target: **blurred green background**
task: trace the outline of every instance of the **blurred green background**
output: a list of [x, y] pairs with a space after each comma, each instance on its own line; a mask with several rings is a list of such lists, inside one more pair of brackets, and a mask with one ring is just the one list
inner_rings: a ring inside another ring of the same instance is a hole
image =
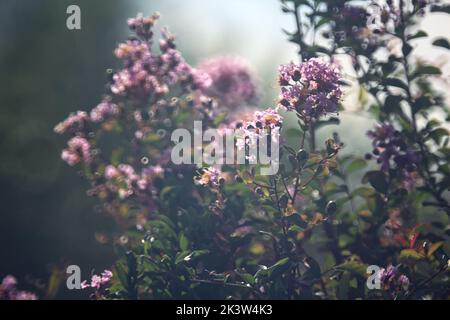
[[[112, 265], [114, 256], [110, 245], [103, 245], [95, 240], [95, 232], [109, 231], [114, 224], [96, 208], [96, 203], [86, 195], [87, 183], [71, 168], [60, 160], [60, 152], [66, 141], [53, 133], [53, 126], [77, 109], [89, 110], [99, 102], [106, 78], [105, 69], [118, 66], [112, 53], [117, 43], [124, 40], [128, 34], [125, 20], [139, 12], [147, 14], [160, 10], [162, 16], [161, 26], [168, 25], [178, 38], [177, 42], [186, 59], [194, 65], [211, 55], [224, 54], [237, 54], [249, 60], [256, 70], [264, 97], [262, 106], [273, 106], [277, 95], [276, 80], [277, 65], [297, 59], [295, 45], [288, 42], [282, 28], [290, 30], [294, 27], [290, 17], [282, 14], [278, 0], [191, 0], [187, 1], [173, 0], [138, 1], [116, 0], [80, 0], [76, 1], [56, 0], [1, 0], [0, 5], [0, 86], [1, 109], [0, 126], [0, 279], [7, 274], [15, 274], [23, 284], [35, 286], [38, 279], [47, 281], [54, 267], [64, 268], [71, 263], [81, 266], [85, 279], [92, 269], [99, 271]], [[357, 113], [343, 115], [342, 139], [350, 145], [345, 151], [364, 153], [368, 147], [364, 134], [370, 123], [355, 101], [356, 89], [348, 89], [346, 105]], [[70, 31], [66, 27], [66, 7], [75, 3], [81, 7], [81, 30]], [[439, 28], [440, 18], [424, 26], [430, 33], [448, 37], [450, 31]], [[79, 291], [69, 291], [62, 286], [57, 298], [78, 298], [85, 294]], [[419, 49], [427, 58], [444, 61], [441, 52], [434, 56], [423, 43]], [[37, 291], [42, 298], [43, 292]]]

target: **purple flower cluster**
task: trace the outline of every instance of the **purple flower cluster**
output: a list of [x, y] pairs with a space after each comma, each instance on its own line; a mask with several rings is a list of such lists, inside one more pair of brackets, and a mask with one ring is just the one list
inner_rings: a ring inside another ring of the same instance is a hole
[[153, 35], [152, 28], [157, 20], [159, 19], [160, 15], [157, 11], [152, 16], [148, 17], [144, 17], [142, 14], [138, 14], [135, 18], [131, 18], [127, 21], [129, 28], [135, 32], [138, 36], [144, 39], [149, 40], [151, 39]]
[[279, 66], [279, 83], [281, 87], [281, 93], [279, 99], [279, 106], [289, 111], [296, 111], [308, 118], [318, 118], [329, 113], [338, 112], [338, 104], [342, 94], [339, 84], [340, 76], [338, 70], [332, 65], [319, 58], [311, 58], [311, 59], [299, 65], [292, 62], [289, 64]]
[[153, 177], [163, 174], [163, 169], [159, 166], [151, 166], [143, 169], [141, 174], [137, 174], [132, 166], [127, 164], [121, 164], [116, 167], [112, 165], [108, 165], [105, 169], [106, 186], [110, 192], [117, 193], [120, 199], [124, 199], [129, 197], [139, 191], [150, 191], [153, 189], [152, 182]]
[[[270, 108], [263, 111], [255, 111], [250, 119], [246, 121], [239, 121], [238, 125], [236, 126], [238, 130], [236, 136], [240, 138], [236, 142], [236, 146], [240, 151], [247, 147], [256, 148], [259, 140], [267, 138], [267, 135], [270, 135], [271, 142], [278, 144], [280, 137], [280, 130], [284, 119], [278, 114], [277, 110]], [[255, 160], [249, 158], [247, 160]]]
[[221, 170], [215, 167], [210, 167], [208, 168], [203, 168], [199, 170], [199, 175], [195, 177], [195, 183], [199, 185], [206, 186], [210, 186], [214, 188], [218, 187], [220, 185], [220, 181], [221, 175], [222, 174]]
[[203, 90], [203, 93], [217, 99], [220, 105], [230, 109], [256, 104], [258, 100], [257, 86], [254, 76], [246, 62], [237, 57], [228, 57], [217, 57], [209, 59], [200, 64], [199, 69], [209, 75], [212, 81], [211, 85]]
[[17, 290], [17, 282], [16, 278], [10, 275], [9, 275], [4, 278], [0, 284], [0, 300], [37, 300], [37, 296], [35, 294], [25, 291], [23, 291]]
[[84, 138], [79, 136], [75, 136], [68, 141], [68, 147], [62, 151], [61, 158], [65, 161], [71, 166], [74, 166], [82, 161], [85, 163], [89, 164], [92, 160], [91, 145], [88, 140]]
[[[63, 150], [61, 157], [71, 166], [81, 163], [90, 164], [94, 162], [93, 145], [94, 141], [92, 138], [94, 125], [118, 118], [123, 113], [127, 113], [126, 107], [128, 100], [133, 105], [147, 105], [149, 96], [156, 101], [165, 101], [161, 96], [169, 92], [169, 86], [178, 85], [184, 90], [204, 90], [211, 85], [211, 78], [207, 73], [193, 68], [187, 64], [179, 52], [175, 49], [174, 38], [166, 29], [161, 30], [162, 37], [159, 42], [159, 50], [152, 50], [152, 41], [153, 35], [152, 28], [159, 18], [159, 14], [155, 14], [150, 17], [139, 16], [129, 19], [128, 24], [138, 37], [119, 44], [115, 51], [115, 56], [123, 61], [123, 68], [113, 74], [109, 88], [109, 92], [96, 107], [89, 112], [81, 111], [71, 114], [68, 118], [55, 126], [54, 131], [59, 134], [69, 133], [73, 136], [68, 142], [68, 147]], [[136, 140], [142, 140], [147, 132], [151, 130], [149, 126], [138, 122], [138, 129], [135, 134]]]
[[[257, 147], [258, 141], [270, 135], [272, 143], [278, 143], [280, 138], [280, 130], [283, 122], [283, 118], [275, 109], [269, 108], [263, 111], [249, 108], [244, 111], [240, 111], [232, 114], [231, 121], [224, 123], [217, 129], [220, 135], [224, 137], [232, 131], [236, 138], [235, 147], [240, 150], [244, 150], [246, 146], [251, 147]], [[218, 148], [218, 142], [215, 140], [209, 143], [208, 148], [216, 150], [215, 157], [227, 157], [223, 151], [216, 152], [222, 148]]]
[[59, 134], [61, 134], [65, 133], [70, 130], [77, 131], [83, 129], [85, 124], [89, 121], [89, 117], [87, 113], [83, 111], [78, 111], [75, 113], [73, 113], [69, 115], [66, 119], [55, 126], [54, 131]]
[[82, 289], [90, 288], [90, 287], [95, 289], [98, 290], [102, 288], [110, 282], [113, 276], [112, 272], [108, 270], [104, 270], [100, 275], [93, 275], [89, 284], [86, 280], [81, 283], [81, 284]]
[[379, 274], [378, 272], [379, 277], [382, 287], [386, 290], [397, 292], [398, 291], [407, 291], [409, 287], [410, 283], [409, 278], [405, 275], [401, 274], [397, 268], [391, 264], [384, 268], [380, 269]]
[[179, 51], [175, 50], [174, 37], [165, 29], [161, 30], [162, 38], [159, 44], [160, 53], [153, 51], [150, 43], [153, 37], [152, 27], [158, 18], [158, 14], [148, 18], [140, 16], [130, 19], [128, 23], [131, 29], [134, 30], [139, 38], [130, 40], [119, 45], [115, 51], [115, 56], [123, 61], [124, 68], [115, 73], [112, 78], [111, 91], [113, 95], [132, 97], [140, 99], [145, 102], [148, 97], [152, 95], [157, 97], [166, 93], [169, 91], [169, 86], [177, 83], [184, 87], [190, 87], [194, 89], [204, 89], [211, 84], [210, 78], [204, 73], [194, 69], [186, 63]]
[[247, 124], [251, 124], [255, 126], [254, 127], [258, 128], [269, 129], [274, 129], [278, 127], [281, 127], [283, 120], [283, 119], [275, 109], [269, 108], [263, 111], [256, 111], [254, 115], [254, 120]]
[[233, 114], [229, 121], [226, 125], [226, 129], [230, 128], [235, 129], [249, 130], [258, 129], [267, 129], [265, 130], [280, 128], [283, 122], [283, 118], [276, 109], [270, 108], [263, 110], [259, 110], [251, 108]]
[[119, 109], [117, 105], [108, 101], [104, 100], [106, 101], [103, 101], [90, 111], [90, 120], [93, 122], [102, 122], [106, 119], [111, 116], [117, 115], [119, 113]]
[[[416, 170], [420, 162], [420, 154], [407, 145], [400, 133], [389, 123], [377, 124], [373, 130], [368, 131], [368, 135], [372, 140], [373, 149], [372, 154], [376, 157], [377, 162], [381, 164], [381, 170], [388, 172], [390, 168], [395, 168], [399, 176], [405, 183], [405, 187], [410, 187], [415, 185], [415, 181], [413, 172]], [[368, 158], [372, 157], [368, 154]]]

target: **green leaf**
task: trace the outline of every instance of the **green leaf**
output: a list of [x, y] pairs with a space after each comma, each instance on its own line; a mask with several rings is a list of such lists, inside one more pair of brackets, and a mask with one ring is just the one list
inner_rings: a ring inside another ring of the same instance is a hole
[[384, 84], [387, 86], [391, 86], [400, 88], [406, 91], [410, 90], [409, 89], [409, 88], [402, 80], [395, 78], [387, 78], [384, 80]]
[[352, 259], [349, 259], [349, 260], [338, 266], [336, 268], [351, 272], [352, 274], [357, 275], [365, 278], [368, 265], [363, 263], [360, 261]]
[[301, 131], [297, 128], [289, 128], [284, 131], [284, 135], [289, 139], [295, 139], [296, 142], [303, 134], [302, 131]]
[[268, 268], [268, 274], [271, 279], [274, 279], [280, 276], [285, 272], [290, 269], [291, 265], [290, 260], [288, 257], [282, 259], [277, 262], [272, 266]]
[[402, 48], [402, 52], [404, 56], [404, 57], [408, 57], [411, 52], [412, 52], [413, 48], [412, 46], [407, 43], [404, 43]]
[[416, 113], [421, 110], [431, 107], [433, 104], [430, 98], [425, 96], [423, 96], [414, 101], [414, 102], [412, 106], [414, 112]]
[[424, 31], [421, 30], [416, 33], [412, 35], [409, 35], [407, 38], [408, 41], [411, 40], [424, 37], [426, 37], [429, 35]]
[[435, 46], [441, 47], [446, 49], [450, 49], [450, 44], [448, 40], [444, 38], [441, 38], [434, 40], [432, 44]]
[[189, 248], [189, 241], [188, 239], [182, 231], [179, 236], [179, 245], [181, 250], [183, 251], [187, 251]]
[[399, 258], [399, 262], [404, 263], [412, 262], [416, 262], [425, 258], [425, 256], [424, 256], [413, 249], [405, 249], [401, 251], [398, 260]]
[[349, 299], [349, 292], [351, 276], [351, 272], [346, 271], [344, 272], [343, 272], [338, 282], [337, 287], [336, 294], [338, 299], [341, 300], [345, 300]]
[[244, 280], [244, 282], [248, 284], [253, 285], [255, 284], [255, 278], [250, 274], [245, 272], [243, 273], [238, 273], [240, 277]]
[[122, 263], [117, 263], [115, 269], [116, 269], [116, 273], [120, 282], [125, 289], [128, 290], [128, 286], [127, 273]]
[[375, 194], [374, 193], [373, 189], [366, 187], [363, 186], [356, 189], [352, 192], [352, 196], [359, 196], [365, 198], [371, 197]]
[[367, 172], [363, 179], [363, 183], [369, 182], [374, 189], [381, 193], [386, 194], [389, 185], [386, 179], [386, 175], [381, 171], [371, 171]]
[[443, 246], [444, 242], [442, 241], [438, 241], [440, 242], [437, 242], [431, 245], [432, 246], [428, 249], [427, 256], [430, 257], [442, 246]]
[[307, 269], [303, 274], [301, 278], [303, 282], [304, 281], [313, 281], [320, 278], [321, 276], [321, 272], [319, 263], [317, 261], [310, 257], [309, 257], [304, 260], [304, 264]]
[[367, 162], [363, 159], [362, 158], [358, 158], [358, 159], [353, 160], [348, 166], [346, 170], [348, 174], [350, 174], [356, 171], [358, 171], [365, 168], [367, 166]]
[[430, 133], [430, 137], [439, 145], [442, 140], [443, 139], [448, 136], [449, 136], [449, 132], [445, 129], [443, 128], [439, 128], [437, 129], [436, 129], [431, 132]]
[[435, 5], [433, 6], [432, 6], [430, 11], [433, 12], [438, 12], [450, 14], [450, 5]]
[[170, 196], [174, 190], [176, 188], [172, 186], [167, 186], [163, 188], [160, 193], [160, 198], [163, 202], [166, 198], [166, 196]]
[[185, 256], [183, 260], [186, 261], [190, 261], [201, 256], [211, 253], [210, 252], [209, 250], [196, 250], [192, 252], [189, 255]]
[[383, 106], [382, 111], [388, 114], [395, 113], [400, 113], [401, 111], [400, 105], [403, 99], [403, 97], [396, 95], [391, 95], [386, 98]]
[[184, 251], [179, 253], [176, 256], [175, 260], [175, 264], [178, 264], [186, 260], [184, 259], [190, 254], [189, 251]]
[[442, 70], [441, 72], [440, 68], [433, 66], [421, 66], [413, 73], [412, 78], [413, 79], [417, 77], [428, 75], [440, 75], [442, 74]]
[[217, 126], [223, 122], [227, 116], [227, 114], [226, 113], [222, 113], [215, 117], [214, 121], [213, 122], [215, 126]]

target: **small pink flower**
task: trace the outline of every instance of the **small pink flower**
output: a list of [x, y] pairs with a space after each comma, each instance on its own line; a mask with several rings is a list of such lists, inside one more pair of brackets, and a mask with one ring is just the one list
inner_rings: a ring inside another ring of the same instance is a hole
[[101, 277], [97, 275], [93, 275], [91, 279], [91, 287], [97, 289], [99, 289], [102, 284], [102, 279]]
[[14, 299], [15, 300], [38, 300], [36, 295], [33, 293], [25, 291], [18, 291], [15, 296]]
[[101, 122], [103, 121], [110, 116], [116, 115], [118, 112], [118, 107], [110, 102], [106, 101], [104, 101], [99, 104], [93, 109], [92, 109], [90, 113], [90, 117], [91, 121], [96, 122]]
[[102, 275], [102, 281], [104, 282], [108, 282], [113, 277], [113, 273], [109, 270], [104, 270], [101, 275]]
[[112, 165], [108, 165], [105, 169], [105, 178], [108, 179], [112, 179], [116, 177], [120, 174], [118, 170], [113, 166]]
[[81, 285], [82, 289], [88, 288], [91, 287], [98, 290], [103, 286], [109, 283], [113, 276], [113, 273], [109, 270], [105, 270], [100, 274], [102, 275], [94, 275], [91, 277], [91, 281], [88, 285], [87, 281], [83, 281]]
[[1, 287], [4, 290], [8, 291], [14, 289], [17, 284], [17, 281], [15, 277], [11, 275], [8, 275], [2, 280]]
[[87, 113], [83, 111], [78, 111], [75, 113], [71, 113], [68, 117], [67, 119], [55, 126], [54, 131], [59, 134], [63, 134], [64, 133], [68, 130], [70, 129], [83, 127], [86, 122], [89, 121], [89, 117]]

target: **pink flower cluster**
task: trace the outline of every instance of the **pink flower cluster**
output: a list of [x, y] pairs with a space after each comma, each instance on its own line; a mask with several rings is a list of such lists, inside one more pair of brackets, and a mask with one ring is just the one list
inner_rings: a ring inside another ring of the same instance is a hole
[[119, 113], [119, 109], [117, 105], [108, 101], [103, 101], [90, 111], [90, 120], [93, 122], [101, 122], [108, 118], [109, 116], [113, 116], [118, 114]]
[[93, 275], [89, 284], [86, 280], [81, 283], [82, 290], [90, 287], [99, 290], [110, 282], [113, 276], [112, 272], [108, 270], [104, 270], [100, 275]]
[[[416, 185], [414, 173], [419, 165], [421, 160], [420, 154], [408, 145], [400, 133], [389, 123], [382, 123], [376, 125], [373, 129], [367, 132], [367, 134], [372, 140], [372, 144], [374, 148], [372, 152], [379, 164], [381, 164], [381, 170], [388, 172], [391, 168], [395, 168], [398, 176], [409, 190]], [[370, 158], [373, 156], [369, 154], [365, 157]]]
[[386, 267], [386, 269], [382, 268], [378, 273], [380, 282], [381, 282], [383, 288], [387, 290], [394, 291], [404, 291], [408, 290], [410, 283], [409, 278], [405, 275], [401, 274], [397, 268], [391, 264]]
[[82, 161], [85, 163], [89, 163], [92, 161], [91, 146], [89, 142], [84, 138], [79, 136], [75, 136], [68, 141], [68, 147], [62, 151], [62, 155], [61, 156], [63, 160], [67, 162], [70, 166], [74, 166]]
[[255, 82], [254, 76], [246, 62], [239, 58], [235, 57], [216, 57], [207, 60], [200, 64], [198, 68], [208, 74], [211, 78], [212, 84], [203, 91], [208, 96], [214, 97], [218, 101], [220, 106], [224, 106], [230, 109], [235, 109], [239, 107], [257, 104], [258, 99], [257, 86]]
[[123, 61], [124, 68], [120, 70], [113, 75], [113, 82], [111, 86], [111, 92], [116, 95], [121, 96], [131, 96], [141, 99], [145, 101], [150, 94], [159, 95], [166, 94], [169, 90], [169, 86], [177, 83], [184, 87], [190, 87], [194, 89], [203, 89], [210, 85], [210, 79], [206, 74], [194, 69], [186, 63], [179, 51], [175, 50], [174, 37], [165, 29], [161, 30], [162, 38], [159, 44], [160, 53], [155, 53], [152, 49], [150, 43], [153, 36], [152, 27], [158, 18], [158, 14], [148, 18], [139, 16], [128, 21], [130, 28], [135, 31], [137, 35], [141, 39], [133, 39], [119, 45], [115, 52], [116, 57]]
[[138, 14], [135, 18], [130, 18], [127, 22], [130, 29], [132, 30], [140, 37], [148, 40], [152, 38], [153, 34], [151, 29], [160, 16], [158, 12], [157, 12], [152, 15], [153, 16], [148, 17], [144, 17], [142, 14]]
[[203, 168], [199, 170], [200, 175], [196, 177], [195, 182], [196, 184], [204, 186], [218, 187], [220, 184], [221, 173], [223, 173], [218, 168], [214, 167], [211, 167], [207, 168]]
[[71, 129], [75, 130], [76, 131], [82, 129], [87, 121], [89, 121], [89, 117], [87, 113], [83, 111], [78, 111], [75, 113], [73, 113], [69, 115], [66, 119], [55, 126], [54, 131], [59, 134], [62, 134], [66, 132]]
[[[235, 120], [225, 124], [221, 125], [218, 129], [220, 135], [225, 137], [231, 130], [235, 134], [236, 140], [234, 146], [239, 150], [244, 150], [246, 147], [251, 148], [257, 148], [258, 144], [261, 139], [267, 139], [270, 134], [271, 143], [278, 143], [280, 138], [280, 131], [283, 121], [282, 116], [278, 114], [277, 110], [270, 108], [262, 111], [252, 109], [236, 114]], [[197, 184], [206, 185], [218, 186], [218, 176], [220, 173], [217, 168], [210, 168], [211, 170], [203, 170], [197, 178]], [[213, 148], [216, 152], [215, 157], [223, 158], [227, 155], [218, 147], [218, 143], [215, 139], [207, 146], [212, 150]], [[246, 154], [246, 160], [256, 160], [255, 158], [250, 159], [250, 155]]]
[[[152, 49], [151, 41], [153, 37], [152, 28], [159, 18], [159, 14], [155, 14], [150, 17], [139, 15], [135, 18], [129, 19], [128, 24], [138, 37], [119, 44], [115, 51], [115, 56], [123, 61], [123, 68], [113, 74], [108, 93], [99, 104], [88, 113], [82, 110], [70, 115], [67, 119], [55, 126], [54, 131], [60, 134], [68, 132], [74, 136], [68, 141], [68, 147], [63, 150], [61, 157], [71, 166], [81, 163], [89, 164], [93, 163], [92, 142], [90, 138], [93, 133], [93, 125], [116, 118], [123, 112], [124, 101], [140, 102], [143, 106], [148, 102], [148, 98], [151, 97], [158, 101], [159, 97], [169, 92], [169, 85], [178, 85], [184, 90], [204, 90], [211, 85], [211, 79], [208, 74], [200, 70], [195, 69], [188, 65], [179, 52], [175, 49], [174, 38], [166, 29], [161, 30], [162, 36], [159, 42], [159, 51]], [[136, 132], [136, 138], [141, 140], [144, 136], [145, 132], [140, 128]]]
[[309, 118], [318, 118], [329, 113], [338, 112], [338, 104], [342, 94], [339, 84], [340, 77], [339, 73], [335, 67], [319, 58], [311, 58], [311, 59], [298, 65], [292, 62], [289, 64], [279, 66], [279, 83], [281, 87], [281, 93], [279, 99], [279, 106], [289, 111], [296, 111]]
[[9, 275], [4, 278], [0, 284], [0, 300], [37, 300], [37, 296], [35, 294], [25, 291], [23, 291], [17, 290], [17, 282], [16, 278], [11, 275]]
[[106, 185], [109, 190], [118, 194], [119, 198], [124, 199], [129, 197], [139, 191], [152, 190], [152, 178], [163, 173], [162, 167], [158, 166], [151, 166], [143, 169], [141, 175], [137, 174], [132, 166], [127, 164], [121, 164], [116, 167], [112, 165], [108, 165], [105, 169], [105, 177], [107, 180]]
[[275, 109], [269, 108], [263, 111], [256, 111], [254, 115], [254, 120], [247, 123], [247, 125], [252, 124], [257, 128], [274, 129], [281, 126], [283, 121], [283, 119], [278, 113]]
[[258, 139], [265, 138], [269, 134], [270, 134], [272, 142], [278, 143], [280, 136], [280, 129], [283, 123], [283, 119], [278, 113], [275, 109], [269, 108], [263, 111], [255, 111], [251, 120], [242, 122], [237, 135], [245, 139], [238, 139], [236, 144], [237, 148], [242, 150], [246, 146], [251, 147], [258, 143]]

